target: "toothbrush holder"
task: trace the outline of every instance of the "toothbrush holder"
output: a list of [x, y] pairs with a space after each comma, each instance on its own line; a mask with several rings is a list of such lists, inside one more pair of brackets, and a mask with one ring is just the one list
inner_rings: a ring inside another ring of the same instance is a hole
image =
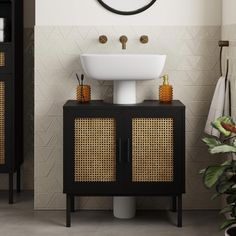
[[91, 100], [91, 87], [88, 85], [78, 85], [77, 88], [77, 94], [76, 92], [77, 97], [77, 101], [80, 103], [89, 103]]

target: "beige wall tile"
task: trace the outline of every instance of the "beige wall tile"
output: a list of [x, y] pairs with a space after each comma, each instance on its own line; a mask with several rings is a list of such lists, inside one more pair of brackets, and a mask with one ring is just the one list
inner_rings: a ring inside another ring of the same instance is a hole
[[[77, 83], [75, 73], [82, 73], [79, 57], [80, 53], [88, 52], [92, 53], [105, 52], [122, 53], [121, 46], [118, 39], [121, 34], [126, 34], [129, 38], [126, 53], [163, 53], [168, 55], [164, 72], [170, 74], [170, 81], [174, 87], [174, 97], [183, 101], [187, 108], [187, 119], [186, 123], [187, 131], [187, 178], [187, 193], [184, 199], [184, 208], [219, 208], [219, 202], [210, 200], [211, 193], [203, 187], [198, 171], [213, 161], [200, 139], [204, 136], [203, 131], [214, 87], [219, 76], [219, 49], [217, 45], [220, 38], [221, 26], [195, 26], [191, 27], [180, 26], [176, 27], [172, 26], [72, 26], [56, 27], [38, 26], [35, 33], [36, 37], [36, 46], [35, 59], [36, 63], [35, 86], [36, 93], [35, 98], [35, 209], [65, 209], [65, 197], [62, 192], [62, 105], [69, 99], [74, 98]], [[139, 82], [137, 86], [138, 100], [149, 99], [157, 99], [160, 80], [155, 81]], [[112, 83], [93, 81], [87, 78], [86, 82], [92, 85], [92, 99], [107, 99], [112, 97]], [[112, 205], [112, 198], [79, 198], [78, 207], [85, 209], [110, 209]], [[138, 208], [167, 208], [170, 202], [168, 198], [138, 198]], [[140, 44], [138, 40], [141, 34], [148, 34], [150, 38], [149, 44], [145, 45]], [[102, 46], [98, 42], [99, 34], [106, 34], [109, 39], [108, 44]]]

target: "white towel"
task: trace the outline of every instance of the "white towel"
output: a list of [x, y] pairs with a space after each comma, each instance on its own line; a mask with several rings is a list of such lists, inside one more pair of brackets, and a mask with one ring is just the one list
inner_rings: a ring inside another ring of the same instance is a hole
[[0, 30], [0, 42], [4, 42], [4, 31]]
[[228, 104], [229, 104], [227, 99], [229, 96], [229, 87], [228, 85], [226, 90], [225, 85], [226, 85], [225, 81], [225, 77], [221, 77], [218, 81], [214, 94], [209, 112], [205, 128], [205, 133], [215, 136], [219, 138], [220, 136], [220, 132], [219, 132], [214, 128], [211, 126], [211, 122], [215, 121], [218, 118], [224, 115], [228, 115], [229, 111], [229, 105], [225, 105]]
[[5, 26], [5, 18], [0, 18], [0, 30], [4, 30]]

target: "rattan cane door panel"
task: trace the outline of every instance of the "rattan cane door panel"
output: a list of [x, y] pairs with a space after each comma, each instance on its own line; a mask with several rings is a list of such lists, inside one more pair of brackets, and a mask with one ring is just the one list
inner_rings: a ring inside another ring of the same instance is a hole
[[0, 165], [4, 165], [5, 163], [5, 83], [2, 81], [0, 81]]
[[0, 66], [1, 68], [6, 66], [5, 55], [5, 53], [0, 51]]
[[174, 182], [174, 139], [173, 135], [174, 129], [174, 122], [173, 118], [133, 118], [132, 121], [132, 182]]
[[116, 123], [115, 119], [111, 118], [76, 118], [75, 121], [75, 162], [74, 171], [75, 173], [74, 178], [75, 182], [116, 182]]
[[4, 74], [8, 73], [12, 73], [11, 68], [12, 64], [11, 47], [12, 46], [5, 44], [0, 44], [0, 74], [4, 73]]

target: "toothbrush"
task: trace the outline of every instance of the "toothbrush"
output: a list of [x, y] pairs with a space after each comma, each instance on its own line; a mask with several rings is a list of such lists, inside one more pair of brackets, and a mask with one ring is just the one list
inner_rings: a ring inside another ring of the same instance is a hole
[[84, 98], [84, 94], [83, 85], [84, 78], [84, 74], [81, 74], [81, 98], [83, 102]]
[[81, 76], [81, 85], [83, 88], [84, 75], [83, 73]]
[[79, 85], [81, 85], [80, 80], [80, 79], [77, 73], [76, 72], [76, 76], [79, 83]]

